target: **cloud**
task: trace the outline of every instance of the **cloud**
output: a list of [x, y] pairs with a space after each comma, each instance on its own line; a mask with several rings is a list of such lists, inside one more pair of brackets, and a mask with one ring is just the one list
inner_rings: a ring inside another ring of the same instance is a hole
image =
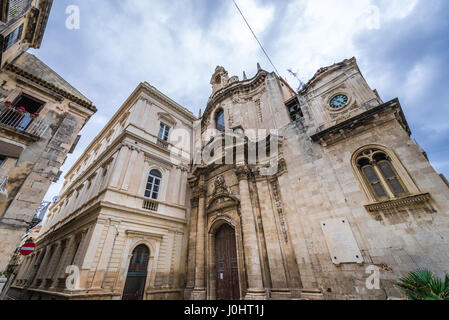
[[[76, 154], [70, 156], [62, 169], [67, 170], [95, 136], [140, 82], [147, 81], [196, 114], [200, 108], [204, 109], [211, 91], [209, 80], [216, 66], [223, 65], [231, 75], [241, 76], [244, 69], [249, 76], [256, 73], [256, 63], [260, 62], [265, 70], [273, 70], [231, 1], [192, 0], [188, 1], [126, 0], [102, 0], [92, 1], [60, 0], [54, 2], [42, 49], [33, 52], [94, 102], [100, 111], [86, 126]], [[236, 0], [279, 71], [296, 88], [298, 82], [286, 72], [290, 68], [298, 72], [304, 83], [321, 67], [355, 56], [368, 83], [379, 91], [384, 100], [399, 96], [415, 136], [436, 163], [443, 163], [449, 151], [439, 152], [448, 142], [449, 130], [447, 126], [449, 94], [446, 85], [449, 74], [446, 63], [449, 59], [448, 41], [449, 23], [446, 17], [449, 12], [449, 4], [443, 0], [339, 0]], [[65, 29], [66, 7], [73, 4], [80, 5], [81, 27], [78, 31]], [[47, 198], [52, 198], [61, 183], [51, 188]], [[448, 166], [442, 166], [448, 175]]]

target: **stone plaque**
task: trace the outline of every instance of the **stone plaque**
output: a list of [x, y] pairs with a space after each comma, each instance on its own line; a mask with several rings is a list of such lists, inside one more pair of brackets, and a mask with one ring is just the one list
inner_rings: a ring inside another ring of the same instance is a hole
[[364, 261], [359, 248], [355, 239], [348, 220], [345, 218], [340, 218], [321, 222], [321, 226], [324, 233], [328, 248], [331, 255], [332, 262], [337, 265], [344, 263], [363, 263]]

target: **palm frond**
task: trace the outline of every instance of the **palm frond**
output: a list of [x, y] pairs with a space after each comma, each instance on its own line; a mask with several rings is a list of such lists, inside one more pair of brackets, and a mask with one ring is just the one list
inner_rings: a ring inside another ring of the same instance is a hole
[[434, 276], [429, 270], [419, 270], [410, 273], [405, 277], [393, 283], [411, 300], [449, 300], [449, 277], [447, 274], [444, 280]]

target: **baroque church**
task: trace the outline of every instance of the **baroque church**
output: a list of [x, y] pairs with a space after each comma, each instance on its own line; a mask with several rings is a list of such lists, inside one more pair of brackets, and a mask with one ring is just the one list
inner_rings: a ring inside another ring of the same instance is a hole
[[[399, 100], [383, 101], [378, 93], [369, 86], [353, 58], [319, 70], [298, 93], [281, 78], [260, 68], [252, 79], [231, 77], [223, 67], [217, 67], [211, 79], [212, 92], [203, 115], [199, 118], [146, 82], [140, 84], [67, 173], [59, 202], [53, 204], [37, 242], [37, 251], [23, 259], [7, 295], [16, 299], [60, 299], [151, 300], [174, 299], [198, 300], [281, 299], [402, 299], [392, 282], [416, 269], [425, 268], [439, 275], [449, 272], [449, 184], [432, 167], [425, 153], [411, 137], [411, 132]], [[250, 156], [255, 149], [258, 155], [255, 159]], [[267, 170], [274, 162], [276, 170]], [[255, 130], [266, 135], [253, 135]]]

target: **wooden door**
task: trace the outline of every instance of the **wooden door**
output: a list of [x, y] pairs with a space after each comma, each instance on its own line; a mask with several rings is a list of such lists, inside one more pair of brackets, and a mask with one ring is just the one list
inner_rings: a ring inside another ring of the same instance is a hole
[[133, 252], [129, 267], [123, 296], [122, 300], [143, 300], [145, 287], [147, 276], [147, 272], [149, 260], [149, 255], [150, 253], [148, 247], [144, 245], [139, 245]]
[[216, 263], [216, 275], [217, 293], [216, 291], [217, 300], [240, 300], [240, 295], [237, 258], [236, 241], [235, 233], [234, 229], [227, 225], [223, 225], [217, 232], [215, 241]]

